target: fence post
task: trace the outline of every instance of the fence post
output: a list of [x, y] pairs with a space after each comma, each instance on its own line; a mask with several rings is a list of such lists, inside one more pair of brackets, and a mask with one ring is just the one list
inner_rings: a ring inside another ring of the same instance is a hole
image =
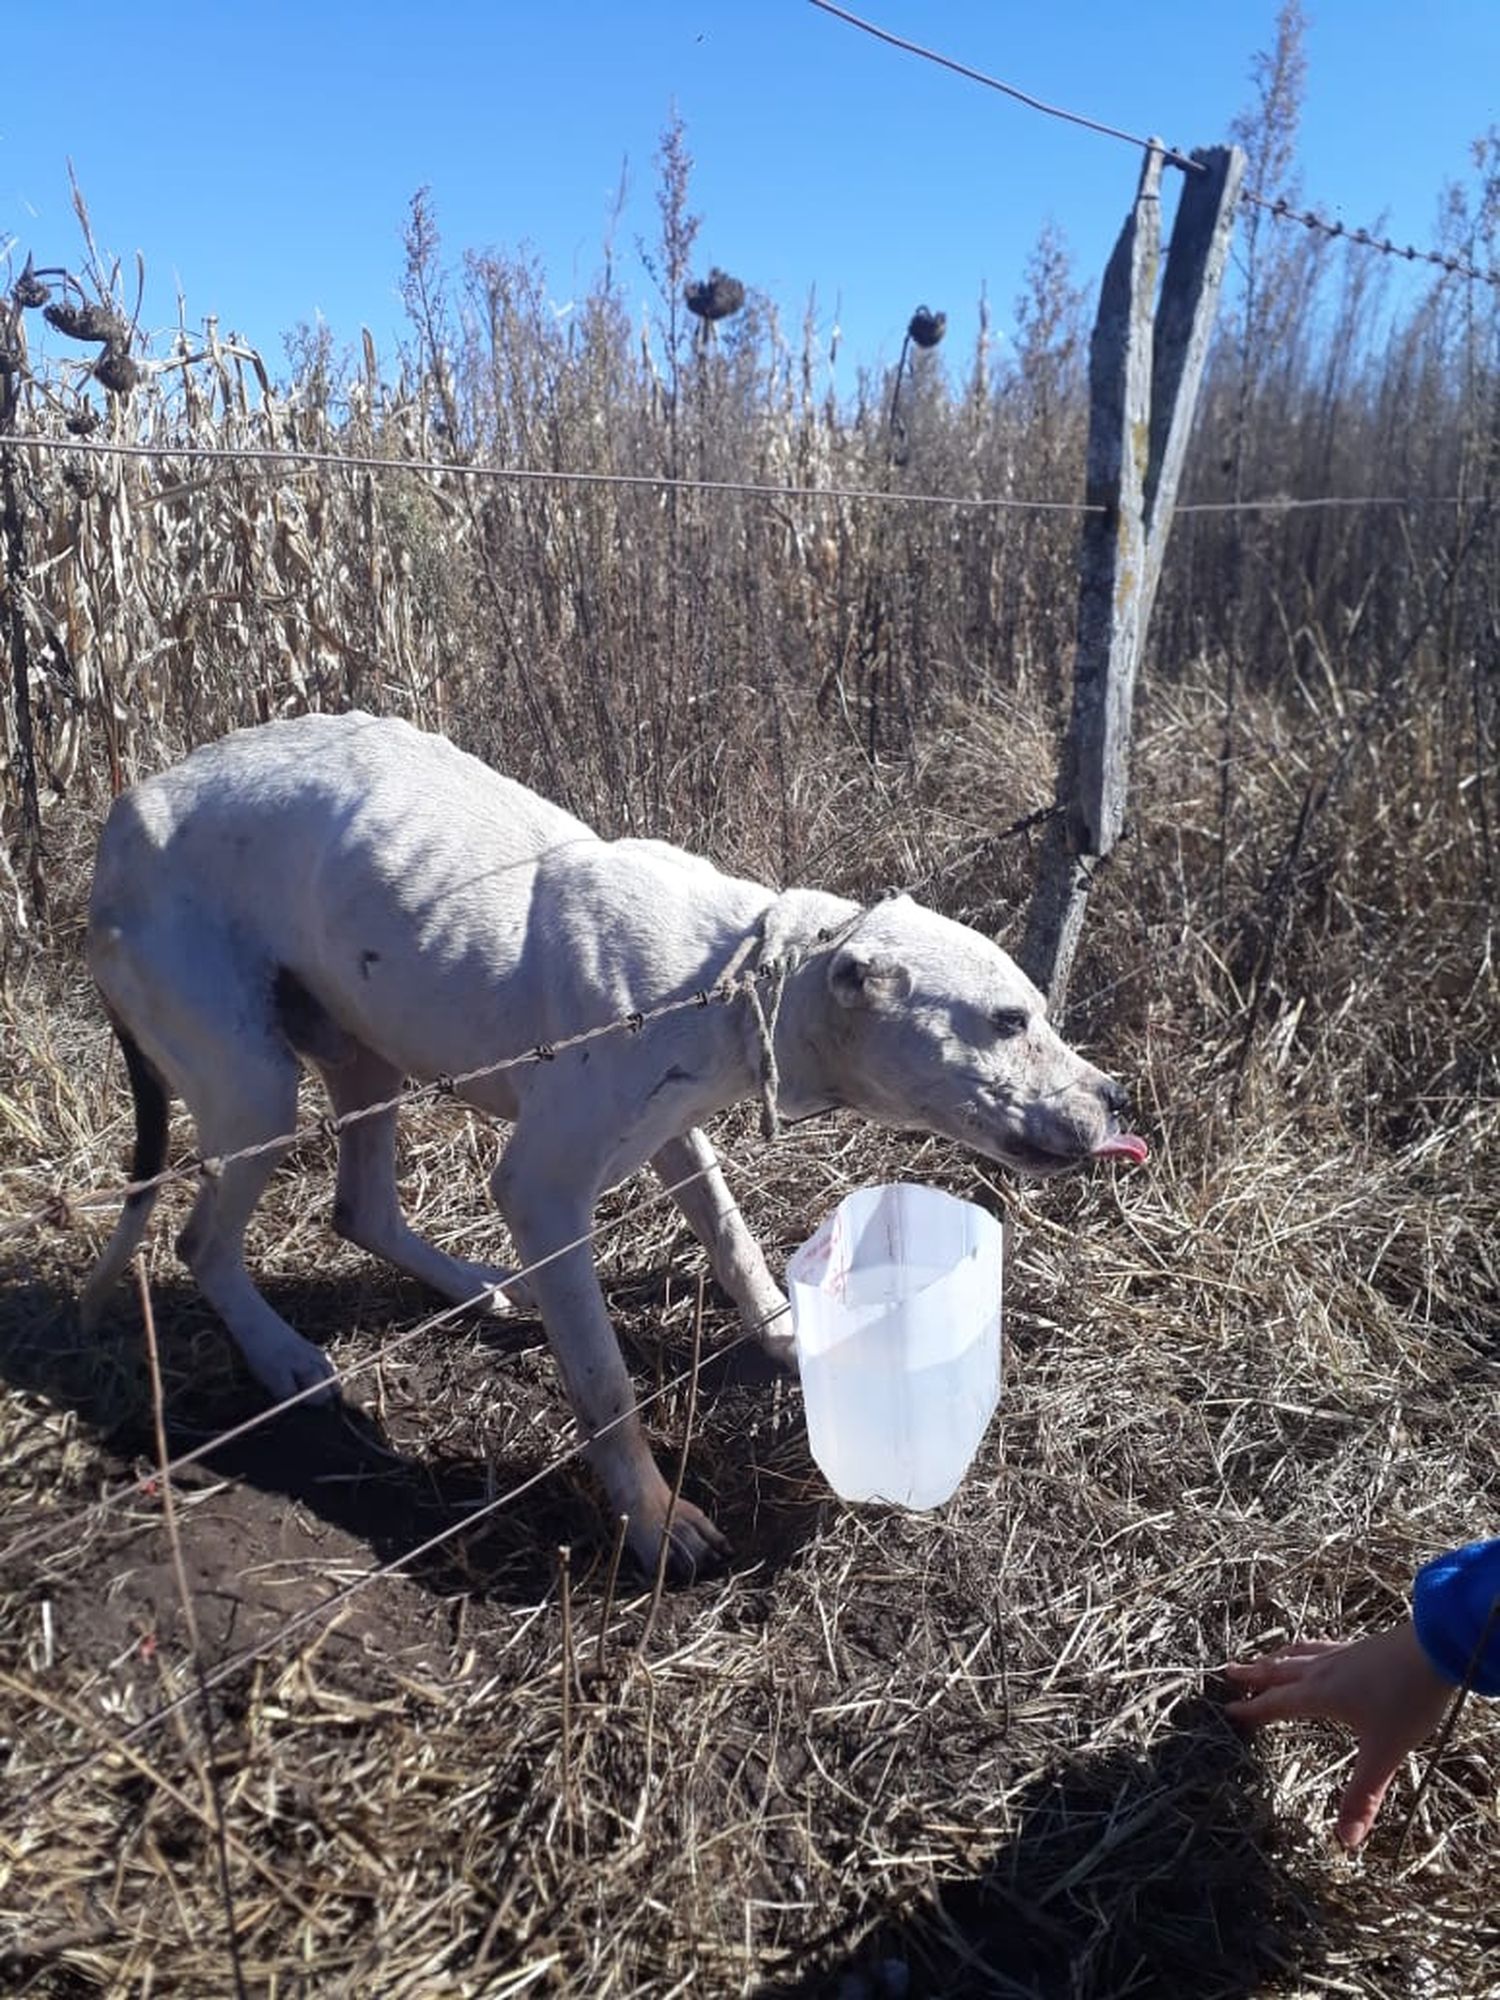
[[1137, 196], [1104, 275], [1090, 353], [1091, 406], [1083, 529], [1072, 711], [1059, 769], [1056, 813], [1046, 829], [1020, 960], [1047, 995], [1053, 1017], [1060, 1020], [1094, 872], [1113, 850], [1123, 826], [1134, 691], [1221, 285], [1245, 160], [1238, 147], [1203, 148], [1191, 155], [1199, 171], [1186, 171], [1159, 302], [1153, 315], [1159, 261], [1162, 148], [1153, 142], [1145, 156]]
[[[26, 380], [24, 341], [20, 307], [0, 296], [0, 642], [10, 656], [12, 715], [21, 809], [20, 856], [25, 861], [34, 912], [45, 923], [48, 911], [42, 860], [42, 837], [26, 613], [27, 572], [26, 510], [17, 433], [22, 383]], [[0, 834], [0, 877], [9, 889], [16, 881]], [[24, 904], [18, 887], [14, 907], [17, 930], [27, 928]]]

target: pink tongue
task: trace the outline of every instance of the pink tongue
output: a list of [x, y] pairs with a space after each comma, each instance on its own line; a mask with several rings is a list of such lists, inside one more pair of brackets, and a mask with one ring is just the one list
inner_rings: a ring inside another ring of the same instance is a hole
[[1139, 1136], [1127, 1133], [1114, 1136], [1104, 1141], [1094, 1149], [1094, 1158], [1126, 1158], [1137, 1164], [1145, 1163], [1149, 1155], [1148, 1146]]

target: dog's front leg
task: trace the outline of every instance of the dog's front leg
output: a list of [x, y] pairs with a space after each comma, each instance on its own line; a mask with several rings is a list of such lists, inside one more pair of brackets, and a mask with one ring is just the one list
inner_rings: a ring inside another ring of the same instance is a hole
[[[615, 1513], [628, 1515], [628, 1540], [635, 1558], [648, 1573], [656, 1565], [671, 1503], [670, 1490], [651, 1454], [587, 1242], [592, 1216], [592, 1192], [581, 1199], [574, 1174], [562, 1172], [518, 1129], [492, 1179], [493, 1192], [509, 1227], [578, 1422], [592, 1442], [588, 1453]], [[681, 1580], [712, 1566], [729, 1551], [726, 1540], [704, 1512], [680, 1498], [671, 1513], [671, 1572]]]
[[738, 1306], [744, 1328], [781, 1365], [791, 1366], [795, 1355], [788, 1301], [774, 1281], [759, 1243], [751, 1232], [729, 1188], [708, 1137], [696, 1126], [667, 1143], [652, 1156], [652, 1166], [709, 1254], [716, 1279]]

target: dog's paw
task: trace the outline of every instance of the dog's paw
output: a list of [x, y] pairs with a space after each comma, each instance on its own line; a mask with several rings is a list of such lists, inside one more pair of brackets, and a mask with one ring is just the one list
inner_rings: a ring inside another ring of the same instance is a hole
[[759, 1339], [762, 1350], [771, 1360], [783, 1368], [796, 1373], [798, 1368], [796, 1343], [789, 1321], [775, 1323], [772, 1327], [762, 1330]]
[[258, 1335], [253, 1351], [242, 1342], [245, 1362], [275, 1404], [299, 1398], [305, 1404], [328, 1406], [338, 1399], [339, 1390], [333, 1363], [322, 1349], [289, 1329], [274, 1337]]
[[[730, 1555], [730, 1544], [706, 1513], [681, 1498], [671, 1512], [666, 1574], [674, 1584], [686, 1584], [721, 1568]], [[659, 1521], [632, 1519], [629, 1540], [633, 1555], [643, 1571], [653, 1576], [660, 1558], [665, 1518], [665, 1509]]]

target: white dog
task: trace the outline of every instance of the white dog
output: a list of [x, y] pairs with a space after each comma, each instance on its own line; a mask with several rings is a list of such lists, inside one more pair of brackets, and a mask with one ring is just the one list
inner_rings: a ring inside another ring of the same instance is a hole
[[[1005, 953], [977, 933], [899, 896], [868, 908], [812, 890], [776, 893], [656, 840], [603, 841], [578, 820], [438, 738], [394, 719], [315, 715], [232, 734], [118, 798], [102, 835], [90, 909], [89, 960], [124, 1052], [137, 1113], [136, 1179], [159, 1172], [166, 1154], [168, 1092], [186, 1101], [205, 1158], [223, 1157], [292, 1130], [300, 1054], [322, 1075], [338, 1115], [396, 1096], [405, 1077], [427, 1080], [479, 1068], [743, 977], [732, 1001], [685, 1007], [457, 1086], [464, 1100], [515, 1125], [492, 1182], [597, 1471], [643, 1565], [656, 1560], [670, 1495], [646, 1442], [586, 1242], [597, 1197], [649, 1160], [707, 1249], [717, 1279], [770, 1350], [786, 1358], [785, 1302], [722, 1177], [700, 1122], [759, 1091], [790, 1119], [845, 1105], [884, 1123], [942, 1133], [1026, 1174], [1050, 1173], [1092, 1156], [1145, 1158], [1143, 1142], [1121, 1129], [1122, 1092], [1049, 1028], [1040, 995]], [[274, 1312], [245, 1272], [242, 1233], [282, 1151], [273, 1148], [206, 1177], [177, 1248], [263, 1386], [277, 1399], [329, 1376], [328, 1359]], [[457, 1303], [503, 1285], [511, 1274], [464, 1263], [425, 1243], [400, 1215], [394, 1178], [394, 1109], [340, 1130], [334, 1228]], [[154, 1194], [132, 1196], [82, 1300], [90, 1324], [143, 1236]], [[725, 1549], [703, 1512], [679, 1500], [671, 1526], [675, 1566], [692, 1569]]]

